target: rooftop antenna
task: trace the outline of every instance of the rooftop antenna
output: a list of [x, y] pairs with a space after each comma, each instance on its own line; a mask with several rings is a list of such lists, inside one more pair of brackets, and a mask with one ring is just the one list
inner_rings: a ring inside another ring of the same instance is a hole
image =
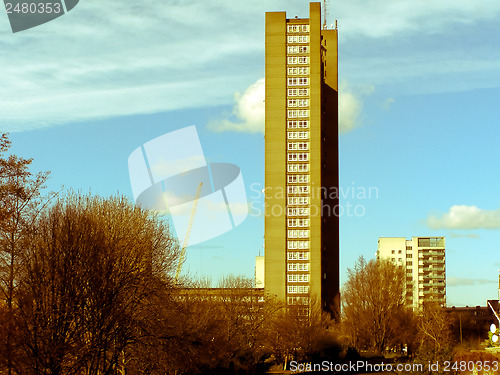
[[328, 0], [323, 0], [323, 24], [322, 28], [325, 30], [327, 29], [327, 25], [328, 9]]

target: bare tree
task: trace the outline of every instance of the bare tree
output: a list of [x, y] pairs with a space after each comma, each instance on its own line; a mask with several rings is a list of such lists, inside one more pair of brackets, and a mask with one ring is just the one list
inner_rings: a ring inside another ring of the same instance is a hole
[[110, 374], [119, 370], [125, 351], [134, 343], [141, 339], [146, 309], [157, 290], [164, 290], [171, 286], [173, 273], [179, 253], [177, 244], [162, 221], [131, 204], [125, 198], [115, 197], [107, 199], [70, 194], [62, 198], [35, 221], [24, 251], [24, 264], [25, 274], [19, 285], [19, 309], [23, 325], [24, 341], [33, 374]]
[[10, 148], [11, 144], [6, 134], [0, 134], [0, 298], [5, 302], [2, 323], [2, 327], [4, 334], [0, 335], [0, 360], [7, 369], [7, 374], [18, 373], [23, 371], [18, 367], [22, 359], [16, 360], [17, 347], [16, 343], [15, 310], [16, 290], [18, 282], [22, 259], [21, 255], [22, 245], [26, 231], [42, 205], [40, 193], [48, 177], [48, 172], [44, 173], [32, 174], [29, 169], [33, 159], [26, 159], [13, 155], [6, 157], [1, 156]]
[[[415, 361], [421, 363], [431, 363], [449, 361], [453, 360], [453, 345], [451, 333], [451, 316], [445, 312], [441, 306], [437, 303], [424, 303], [418, 317], [418, 346], [415, 358]], [[427, 366], [425, 374], [444, 374], [450, 372], [445, 372], [441, 365], [433, 369]]]
[[348, 279], [344, 286], [342, 304], [342, 323], [344, 332], [348, 345], [359, 350], [373, 350], [380, 353], [387, 348], [393, 348], [408, 343], [412, 340], [411, 334], [414, 330], [413, 315], [411, 310], [405, 306], [405, 279], [404, 270], [396, 265], [386, 260], [373, 260], [366, 262], [361, 256], [356, 263], [354, 269], [348, 269]]

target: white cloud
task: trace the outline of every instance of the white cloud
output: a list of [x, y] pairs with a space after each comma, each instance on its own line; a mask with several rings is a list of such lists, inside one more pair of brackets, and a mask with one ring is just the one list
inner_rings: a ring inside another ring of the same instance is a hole
[[360, 117], [362, 109], [363, 97], [371, 94], [375, 91], [373, 86], [361, 86], [354, 89], [345, 82], [341, 82], [339, 89], [339, 133], [346, 133], [351, 131], [362, 124], [362, 121]]
[[459, 230], [482, 229], [500, 229], [500, 209], [492, 210], [487, 210], [481, 209], [475, 206], [455, 205], [450, 208], [448, 213], [443, 214], [439, 217], [430, 214], [427, 219], [427, 224], [430, 229], [454, 229]]
[[[218, 132], [225, 131], [231, 131], [251, 133], [264, 133], [265, 125], [265, 80], [262, 78], [247, 88], [243, 93], [237, 92], [234, 96], [236, 103], [233, 109], [232, 115], [219, 120], [208, 123], [208, 129]], [[230, 120], [232, 116], [235, 120]]]
[[458, 287], [476, 285], [494, 284], [497, 281], [493, 280], [483, 279], [471, 278], [449, 277], [447, 277], [446, 283], [448, 287]]

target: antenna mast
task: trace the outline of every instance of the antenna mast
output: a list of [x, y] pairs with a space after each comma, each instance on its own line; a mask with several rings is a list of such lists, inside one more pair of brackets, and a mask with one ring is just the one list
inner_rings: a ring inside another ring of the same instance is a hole
[[326, 30], [327, 29], [327, 25], [328, 9], [328, 0], [323, 0], [323, 22], [322, 29]]

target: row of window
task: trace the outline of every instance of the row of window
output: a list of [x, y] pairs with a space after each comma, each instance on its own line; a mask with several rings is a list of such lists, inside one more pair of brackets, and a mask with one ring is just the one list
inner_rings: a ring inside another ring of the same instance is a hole
[[287, 248], [290, 249], [309, 249], [310, 245], [310, 241], [291, 240], [292, 241], [288, 240], [290, 241], [287, 241]]
[[300, 162], [309, 161], [309, 153], [305, 152], [303, 153], [289, 153], [287, 154], [287, 158], [288, 162]]
[[288, 122], [287, 120], [288, 129], [305, 129], [309, 128], [309, 120], [289, 120]]
[[309, 99], [288, 99], [287, 104], [288, 107], [309, 107]]
[[287, 80], [288, 87], [289, 86], [305, 86], [309, 85], [309, 78], [307, 77], [289, 77]]
[[309, 88], [298, 88], [300, 89], [294, 88], [289, 88], [288, 91], [288, 96], [309, 96]]
[[310, 112], [307, 108], [307, 110], [288, 110], [287, 112], [288, 118], [305, 118], [309, 117]]
[[288, 194], [309, 194], [310, 188], [309, 190], [309, 186], [306, 186], [301, 185], [297, 186], [288, 186], [287, 190], [288, 192]]
[[291, 65], [308, 65], [310, 61], [309, 56], [288, 56], [287, 59], [288, 64]]
[[287, 277], [287, 281], [290, 282], [309, 282], [309, 274], [288, 274]]
[[309, 172], [310, 168], [308, 163], [296, 163], [292, 164], [287, 164], [287, 172], [292, 173], [296, 172], [297, 173], [302, 173]]
[[[309, 298], [307, 297], [298, 297], [292, 296], [294, 297], [287, 297], [288, 305], [308, 305], [309, 303]], [[308, 308], [303, 308], [306, 309]]]
[[287, 25], [287, 32], [309, 32], [309, 25], [305, 25], [289, 24], [291, 25]]
[[292, 139], [309, 139], [309, 131], [291, 131], [287, 133], [287, 136], [289, 140]]
[[288, 205], [306, 205], [310, 204], [310, 200], [309, 197], [306, 197], [301, 196], [297, 197], [287, 197]]
[[309, 252], [303, 251], [297, 251], [293, 252], [287, 252], [287, 260], [309, 260]]
[[305, 66], [307, 67], [288, 67], [287, 70], [288, 75], [307, 75], [310, 73], [310, 69], [309, 66]]
[[287, 145], [287, 149], [290, 151], [294, 151], [299, 150], [303, 151], [304, 150], [309, 150], [309, 142], [288, 142]]
[[304, 294], [309, 293], [309, 286], [305, 285], [288, 285], [287, 290], [288, 293], [291, 294], [296, 294], [294, 293], [300, 294]]
[[309, 227], [310, 223], [309, 219], [304, 219], [298, 218], [300, 219], [293, 218], [291, 219], [287, 219], [288, 228], [289, 227]]
[[309, 43], [309, 35], [288, 35], [287, 38], [287, 42], [290, 43]]
[[290, 238], [309, 238], [310, 236], [310, 230], [299, 230], [293, 229], [295, 230], [288, 230], [287, 233], [287, 237]]
[[288, 175], [287, 178], [288, 183], [309, 183], [309, 175]]
[[302, 54], [309, 53], [309, 46], [305, 46], [291, 45], [292, 46], [287, 46], [287, 53], [290, 54]]
[[290, 271], [309, 271], [309, 263], [287, 263], [287, 270]]
[[308, 208], [288, 208], [287, 211], [287, 215], [290, 216], [309, 216], [310, 214], [310, 209]]

